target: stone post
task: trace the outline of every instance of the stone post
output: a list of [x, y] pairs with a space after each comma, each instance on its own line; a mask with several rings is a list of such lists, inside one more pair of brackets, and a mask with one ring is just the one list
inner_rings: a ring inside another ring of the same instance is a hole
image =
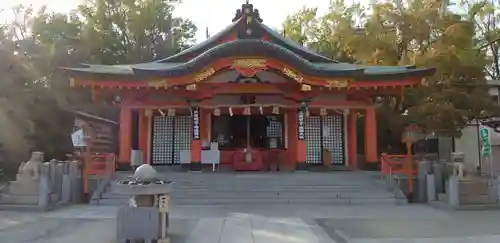
[[446, 163], [443, 161], [439, 161], [439, 162], [434, 164], [433, 166], [433, 170], [435, 178], [435, 189], [437, 193], [445, 193], [445, 189], [444, 185], [443, 185], [446, 180], [445, 181], [443, 166]]
[[76, 203], [80, 201], [80, 196], [82, 192], [81, 175], [79, 168], [79, 162], [77, 161], [70, 161], [69, 164], [69, 172], [68, 174], [71, 180], [71, 201], [72, 203]]
[[55, 180], [55, 189], [56, 199], [54, 200], [59, 201], [62, 199], [62, 186], [63, 168], [63, 164], [61, 163], [57, 163], [56, 166], [56, 177], [54, 178]]
[[450, 175], [446, 183], [447, 183], [447, 188], [448, 202], [451, 207], [455, 208], [459, 206], [459, 184], [458, 177], [454, 175]]
[[426, 185], [427, 199], [429, 202], [434, 201], [436, 201], [437, 194], [436, 193], [435, 177], [434, 174], [430, 174], [426, 176]]
[[427, 200], [427, 195], [426, 190], [427, 188], [426, 177], [428, 173], [428, 167], [429, 161], [423, 160], [418, 163], [418, 174], [417, 181], [418, 179], [417, 190], [417, 196], [418, 202], [426, 202]]
[[50, 160], [49, 163], [49, 177], [48, 175], [50, 190], [51, 188], [51, 193], [56, 193], [56, 183], [55, 179], [57, 175], [56, 169], [57, 163], [57, 161], [56, 160]]
[[50, 172], [50, 165], [47, 163], [43, 163], [40, 165], [39, 186], [38, 203], [38, 207], [39, 207], [44, 210], [47, 209], [50, 203], [50, 198], [49, 196], [51, 192], [50, 188], [49, 179], [48, 179]]
[[496, 184], [496, 192], [497, 200], [497, 204], [500, 205], [500, 176], [499, 174], [496, 178], [495, 182]]
[[69, 163], [67, 162], [63, 162], [65, 163], [61, 163], [62, 167], [62, 177], [61, 194], [61, 199], [62, 203], [67, 204], [71, 202], [71, 178], [69, 172]]

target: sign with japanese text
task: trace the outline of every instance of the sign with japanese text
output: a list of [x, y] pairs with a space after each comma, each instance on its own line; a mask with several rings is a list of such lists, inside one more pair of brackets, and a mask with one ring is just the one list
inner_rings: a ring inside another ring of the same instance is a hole
[[299, 109], [298, 112], [298, 121], [297, 119], [298, 125], [298, 139], [301, 140], [305, 140], [305, 112], [301, 109]]
[[193, 140], [200, 140], [200, 125], [199, 127], [200, 120], [199, 107], [192, 107], [192, 114], [193, 136]]
[[84, 133], [83, 129], [79, 129], [71, 134], [71, 136], [72, 142], [74, 147], [85, 147], [86, 145], [84, 137], [85, 136]]
[[481, 127], [479, 131], [482, 142], [482, 147], [481, 152], [482, 156], [489, 156], [491, 153], [491, 149], [490, 138], [489, 129], [486, 127]]

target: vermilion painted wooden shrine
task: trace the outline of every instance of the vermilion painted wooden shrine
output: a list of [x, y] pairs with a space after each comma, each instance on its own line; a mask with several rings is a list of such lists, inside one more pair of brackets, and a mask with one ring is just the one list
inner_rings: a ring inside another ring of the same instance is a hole
[[91, 88], [94, 101], [113, 95], [121, 108], [118, 163], [129, 164], [132, 148], [143, 151], [145, 162], [156, 165], [186, 164], [193, 170], [200, 170], [205, 161], [216, 159], [209, 151], [217, 151], [220, 163], [238, 170], [261, 170], [275, 162], [280, 169], [305, 169], [314, 165], [344, 165], [356, 169], [358, 158], [358, 133], [356, 123], [359, 114], [364, 113], [364, 158], [368, 164], [378, 162], [375, 107], [373, 103], [374, 97], [381, 95], [401, 95], [403, 88], [420, 85], [423, 78], [433, 74], [434, 70], [403, 66], [366, 66], [339, 62], [313, 52], [283, 37], [263, 24], [258, 11], [250, 4], [244, 4], [227, 28], [200, 44], [170, 57], [152, 62], [127, 65], [101, 65], [87, 64], [78, 68], [67, 68], [73, 86]]

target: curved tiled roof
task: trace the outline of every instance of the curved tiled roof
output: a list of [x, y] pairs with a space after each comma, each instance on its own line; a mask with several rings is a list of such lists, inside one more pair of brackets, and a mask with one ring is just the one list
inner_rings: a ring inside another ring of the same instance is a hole
[[[314, 52], [282, 36], [262, 23], [258, 11], [253, 9], [252, 4], [244, 4], [237, 13], [232, 24], [214, 36], [199, 44], [170, 57], [151, 62], [127, 65], [100, 65], [86, 64], [80, 68], [64, 68], [75, 76], [90, 76], [94, 79], [108, 79], [133, 80], [164, 77], [175, 77], [187, 75], [198, 72], [219, 59], [237, 56], [254, 56], [269, 57], [280, 60], [305, 75], [309, 76], [329, 78], [338, 77], [349, 77], [357, 79], [370, 80], [382, 79], [387, 80], [395, 80], [414, 75], [424, 76], [433, 74], [434, 69], [418, 69], [414, 67], [396, 66], [368, 66], [337, 62]], [[232, 33], [236, 33], [238, 38], [233, 41], [221, 43], [222, 39]], [[264, 35], [269, 41], [261, 40]]]
[[327, 78], [336, 77], [348, 77], [364, 79], [399, 79], [404, 76], [419, 73], [422, 75], [429, 73], [430, 69], [422, 69], [410, 68], [403, 66], [368, 66], [345, 63], [324, 62], [320, 63], [314, 63], [305, 59], [293, 52], [281, 46], [271, 42], [254, 39], [242, 39], [225, 43], [216, 46], [206, 51], [202, 54], [187, 62], [165, 63], [155, 62], [126, 65], [92, 65], [88, 64], [83, 68], [67, 68], [73, 75], [98, 74], [123, 78], [126, 76], [132, 76], [139, 78], [174, 77], [188, 75], [200, 71], [208, 65], [219, 59], [235, 56], [255, 56], [272, 57], [283, 61], [301, 73], [310, 76], [323, 77]]

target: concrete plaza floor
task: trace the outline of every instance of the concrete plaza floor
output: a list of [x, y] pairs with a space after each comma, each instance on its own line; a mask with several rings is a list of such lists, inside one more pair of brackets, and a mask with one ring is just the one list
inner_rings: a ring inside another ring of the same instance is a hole
[[[176, 206], [172, 207], [170, 232], [172, 243], [271, 243], [275, 242], [292, 243], [428, 243], [495, 243], [500, 242], [500, 211], [444, 211], [421, 205], [387, 206], [314, 206], [287, 205], [283, 206], [249, 206], [243, 207], [203, 206]], [[115, 243], [115, 218], [117, 207], [95, 206], [80, 205], [45, 213], [17, 212], [0, 211], [0, 243]]]

